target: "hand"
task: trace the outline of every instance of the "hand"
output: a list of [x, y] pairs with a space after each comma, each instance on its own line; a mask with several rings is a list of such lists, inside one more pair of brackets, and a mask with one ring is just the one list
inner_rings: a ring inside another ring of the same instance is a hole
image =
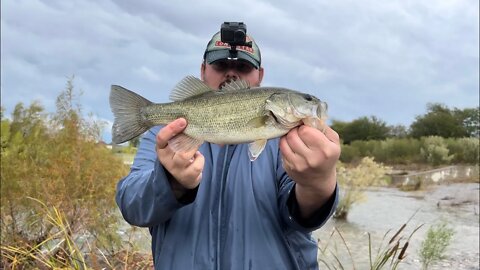
[[198, 148], [188, 152], [174, 152], [168, 145], [168, 141], [177, 134], [181, 133], [186, 127], [187, 123], [185, 119], [179, 118], [162, 128], [158, 133], [156, 137], [156, 150], [159, 161], [163, 166], [177, 181], [181, 186], [187, 189], [192, 189], [198, 186], [201, 180], [203, 167], [205, 162], [204, 157], [198, 150]]
[[331, 196], [336, 186], [336, 164], [341, 153], [339, 136], [334, 130], [327, 126], [324, 133], [317, 129], [303, 125], [292, 130], [280, 139], [280, 149], [282, 154], [284, 167], [287, 173], [296, 183], [295, 191], [297, 196], [297, 200], [300, 206], [301, 210], [303, 216], [307, 216], [315, 210], [323, 205]]

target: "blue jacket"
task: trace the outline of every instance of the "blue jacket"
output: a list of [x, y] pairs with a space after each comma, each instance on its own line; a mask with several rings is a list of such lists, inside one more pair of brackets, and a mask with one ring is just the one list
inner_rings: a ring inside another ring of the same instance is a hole
[[152, 237], [152, 247], [155, 269], [216, 269], [220, 270], [227, 269], [318, 269], [317, 256], [317, 242], [310, 236], [312, 231], [322, 226], [333, 213], [338, 199], [338, 188], [328, 202], [310, 220], [301, 220], [298, 216], [298, 206], [293, 191], [294, 183], [285, 172], [282, 166], [277, 139], [270, 140], [261, 155], [253, 163], [248, 158], [248, 144], [219, 146], [205, 142], [199, 149], [205, 158], [202, 181], [191, 197], [180, 202], [175, 198], [168, 181], [166, 172], [156, 157], [155, 140], [159, 127], [154, 127], [146, 133], [142, 139], [130, 173], [118, 183], [116, 201], [126, 221], [135, 226], [149, 227]]

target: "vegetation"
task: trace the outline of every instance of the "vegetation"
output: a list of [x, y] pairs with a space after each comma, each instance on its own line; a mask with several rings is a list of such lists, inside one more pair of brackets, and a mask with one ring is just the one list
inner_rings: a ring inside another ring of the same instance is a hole
[[423, 269], [427, 269], [433, 263], [443, 258], [446, 249], [449, 245], [454, 233], [453, 229], [449, 228], [446, 223], [439, 223], [441, 224], [431, 226], [427, 232], [427, 235], [425, 239], [422, 243], [419, 253], [422, 263]]
[[332, 120], [332, 128], [337, 131], [346, 146], [356, 141], [384, 140], [388, 138], [414, 138], [419, 139], [423, 137], [436, 136], [447, 138], [480, 138], [480, 122], [479, 107], [461, 109], [455, 108], [451, 109], [442, 104], [433, 103], [427, 105], [427, 113], [416, 117], [415, 121], [411, 124], [409, 128], [401, 125], [389, 126], [382, 120], [374, 116], [357, 118], [351, 122], [347, 122], [336, 120]]
[[[102, 123], [83, 118], [80, 106], [74, 103], [77, 97], [71, 80], [67, 84], [66, 89], [58, 97], [56, 103], [57, 111], [52, 115], [46, 114], [40, 104], [34, 103], [27, 107], [20, 103], [15, 108], [10, 120], [4, 117], [2, 112], [1, 127], [1, 211], [0, 238], [2, 246], [2, 258], [1, 265], [5, 266], [20, 262], [11, 260], [17, 258], [5, 255], [7, 251], [29, 252], [29, 256], [23, 257], [21, 265], [31, 268], [42, 267], [42, 261], [34, 258], [40, 258], [45, 250], [50, 250], [52, 246], [58, 246], [52, 254], [52, 258], [67, 263], [65, 252], [75, 252], [78, 256], [78, 251], [72, 250], [70, 239], [75, 239], [83, 235], [91, 239], [93, 244], [108, 256], [116, 253], [122, 246], [117, 232], [118, 220], [114, 199], [115, 185], [119, 178], [127, 173], [127, 168], [106, 148], [95, 143], [99, 140]], [[75, 263], [83, 264], [82, 258], [76, 256]], [[45, 213], [45, 206], [53, 212]], [[61, 213], [61, 225], [59, 216], [56, 212]], [[45, 203], [43, 208], [40, 202]]]
[[[387, 231], [384, 235], [379, 245], [375, 247], [369, 232], [368, 235], [368, 267], [358, 268], [359, 269], [368, 269], [372, 270], [389, 269], [393, 270], [397, 269], [399, 265], [407, 256], [406, 250], [407, 251], [411, 238], [422, 225], [415, 228], [407, 238], [402, 234], [407, 225], [408, 221], [400, 227], [390, 238], [387, 243], [388, 236], [391, 235], [391, 231]], [[319, 245], [319, 262], [323, 264], [328, 269], [357, 269], [357, 264], [354, 259], [347, 242], [338, 228], [335, 227], [326, 243], [322, 243], [321, 239], [318, 239]], [[348, 254], [349, 261], [346, 261], [340, 257], [341, 252], [338, 248], [334, 238], [336, 236], [340, 239]]]
[[373, 161], [373, 158], [365, 157], [355, 168], [348, 168], [340, 162], [337, 167], [337, 178], [340, 185], [342, 193], [334, 216], [340, 219], [346, 219], [349, 212], [353, 204], [357, 203], [363, 199], [363, 189], [370, 186], [385, 184], [385, 174], [390, 169]]
[[349, 144], [356, 140], [382, 140], [387, 138], [389, 131], [390, 131], [385, 122], [379, 119], [374, 116], [369, 117], [362, 117], [355, 120], [349, 123], [333, 120], [332, 124], [332, 128], [337, 131], [345, 144]]
[[88, 235], [79, 235], [74, 233], [65, 214], [60, 211], [55, 207], [49, 207], [45, 204], [37, 200], [31, 199], [38, 207], [47, 224], [51, 228], [43, 241], [35, 245], [31, 245], [27, 243], [7, 245], [1, 245], [2, 260], [1, 265], [2, 269], [108, 269], [152, 269], [153, 265], [153, 261], [151, 255], [138, 252], [136, 247], [132, 243], [131, 238], [136, 232], [133, 226], [128, 233], [125, 248], [115, 252], [106, 253], [105, 249], [96, 247], [97, 240], [88, 237]]
[[463, 110], [457, 109], [450, 109], [444, 105], [435, 103], [427, 105], [427, 113], [421, 116], [417, 116], [415, 121], [412, 124], [410, 134], [412, 137], [417, 138], [428, 136], [438, 136], [446, 138], [478, 137], [479, 133], [479, 108], [468, 108]]
[[451, 138], [447, 139], [436, 136], [424, 137], [419, 139], [411, 138], [388, 138], [385, 140], [355, 141], [348, 145], [343, 144], [340, 160], [345, 163], [353, 163], [365, 157], [369, 156], [373, 157], [376, 161], [391, 165], [408, 164], [423, 164], [435, 166], [439, 165], [462, 164], [479, 164], [479, 138], [470, 137], [462, 138]]

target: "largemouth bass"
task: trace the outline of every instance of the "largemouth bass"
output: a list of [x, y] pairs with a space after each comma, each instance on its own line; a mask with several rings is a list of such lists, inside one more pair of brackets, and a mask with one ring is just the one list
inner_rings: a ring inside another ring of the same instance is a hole
[[177, 84], [170, 94], [170, 99], [174, 102], [166, 103], [153, 103], [137, 94], [120, 86], [112, 85], [110, 96], [110, 104], [114, 117], [114, 123], [112, 129], [112, 142], [119, 144], [135, 138], [154, 126], [167, 124], [181, 117], [187, 119], [187, 126], [183, 133], [176, 136], [169, 141], [169, 146], [176, 151], [187, 151], [196, 148], [205, 141], [217, 144], [232, 144], [249, 143], [249, 156], [252, 161], [256, 159], [263, 150], [268, 139], [279, 137], [285, 134], [294, 127], [304, 124], [323, 130], [327, 114], [327, 104], [311, 95], [284, 88], [270, 87], [250, 87], [246, 81], [240, 80], [234, 81], [227, 84], [219, 90], [214, 90], [209, 87], [201, 80], [192, 76], [187, 76]]

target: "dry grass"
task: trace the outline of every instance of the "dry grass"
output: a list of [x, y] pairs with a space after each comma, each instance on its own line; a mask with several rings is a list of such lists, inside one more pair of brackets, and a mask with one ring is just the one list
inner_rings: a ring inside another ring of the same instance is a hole
[[[127, 244], [125, 249], [117, 251], [107, 251], [96, 247], [95, 239], [90, 239], [84, 235], [82, 237], [73, 234], [71, 229], [64, 214], [54, 207], [48, 207], [43, 203], [35, 199], [34, 200], [43, 207], [45, 216], [47, 221], [52, 227], [48, 236], [44, 241], [34, 244], [24, 241], [19, 241], [13, 245], [0, 245], [1, 254], [0, 269], [122, 269], [126, 270], [131, 269], [153, 269], [153, 263], [151, 255], [138, 252], [132, 244]], [[131, 242], [130, 235], [127, 241]]]

